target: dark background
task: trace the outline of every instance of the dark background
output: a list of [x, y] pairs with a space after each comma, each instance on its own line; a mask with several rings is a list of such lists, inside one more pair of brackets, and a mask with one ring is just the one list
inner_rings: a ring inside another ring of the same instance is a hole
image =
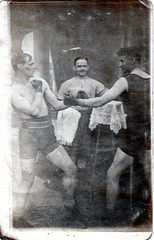
[[[120, 47], [136, 45], [140, 48], [143, 55], [143, 61], [142, 66], [145, 71], [149, 73], [149, 46], [150, 34], [149, 30], [150, 22], [150, 13], [148, 8], [137, 1], [116, 1], [108, 3], [107, 1], [95, 2], [78, 2], [70, 1], [62, 2], [58, 1], [49, 4], [21, 3], [12, 2], [10, 5], [11, 13], [11, 26], [12, 46], [14, 51], [20, 50], [22, 41], [25, 35], [30, 32], [34, 32], [34, 60], [38, 69], [41, 71], [41, 75], [49, 82], [52, 88], [52, 80], [49, 71], [49, 48], [51, 52], [57, 88], [58, 89], [63, 82], [73, 76], [73, 61], [75, 57], [82, 55], [88, 57], [90, 64], [90, 69], [89, 76], [103, 83], [109, 88], [117, 79], [118, 73], [117, 57], [116, 54]], [[80, 47], [80, 50], [69, 50], [76, 47]]]

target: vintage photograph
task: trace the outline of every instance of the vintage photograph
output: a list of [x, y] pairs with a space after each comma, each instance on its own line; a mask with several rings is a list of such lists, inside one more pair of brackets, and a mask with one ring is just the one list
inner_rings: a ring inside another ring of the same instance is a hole
[[70, 229], [74, 231], [91, 231], [152, 232], [151, 157], [151, 63], [150, 58], [151, 38], [151, 10], [148, 4], [138, 1], [37, 1], [25, 2], [13, 0], [9, 5], [10, 22], [11, 90], [11, 158], [12, 173], [11, 190], [12, 207], [9, 215], [11, 228], [33, 231], [40, 228], [65, 230]]

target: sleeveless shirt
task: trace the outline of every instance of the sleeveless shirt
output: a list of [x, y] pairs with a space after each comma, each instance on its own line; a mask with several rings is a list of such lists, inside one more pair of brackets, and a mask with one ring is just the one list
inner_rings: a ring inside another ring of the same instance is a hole
[[135, 74], [130, 74], [125, 76], [126, 79], [128, 83], [128, 91], [124, 91], [120, 96], [124, 106], [124, 110], [127, 115], [126, 122], [127, 120], [127, 129], [123, 132], [119, 133], [119, 137], [118, 135], [119, 140], [122, 139], [122, 141], [119, 141], [119, 147], [127, 153], [127, 154], [132, 153], [132, 155], [141, 148], [146, 149], [144, 148], [149, 148], [150, 144], [150, 83], [149, 78], [144, 78]]

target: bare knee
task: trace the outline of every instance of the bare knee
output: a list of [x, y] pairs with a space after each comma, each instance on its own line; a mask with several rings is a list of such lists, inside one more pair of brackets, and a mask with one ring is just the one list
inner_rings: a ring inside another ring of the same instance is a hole
[[114, 158], [114, 164], [118, 167], [123, 169], [124, 167], [124, 169], [128, 167], [128, 166], [132, 164], [133, 160], [133, 157], [129, 155], [124, 152], [119, 148], [118, 148]]
[[131, 165], [133, 161], [133, 157], [130, 156], [126, 154], [120, 149], [118, 148], [116, 153], [112, 164], [108, 170], [107, 173], [107, 179], [110, 180], [115, 181], [119, 180], [120, 176], [125, 170], [126, 169]]
[[34, 168], [35, 164], [35, 159], [22, 159], [20, 160], [21, 164], [22, 180], [25, 181], [30, 182], [34, 180], [34, 176], [35, 172]]
[[69, 164], [68, 167], [67, 171], [66, 172], [67, 176], [71, 177], [75, 177], [77, 172], [77, 168], [73, 162], [71, 163], [73, 164]]

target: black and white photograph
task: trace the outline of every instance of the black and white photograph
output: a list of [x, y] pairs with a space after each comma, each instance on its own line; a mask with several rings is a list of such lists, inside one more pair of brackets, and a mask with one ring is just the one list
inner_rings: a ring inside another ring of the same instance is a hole
[[147, 1], [24, 1], [12, 0], [8, 5], [9, 11], [10, 73], [10, 126], [11, 132], [10, 159], [8, 165], [10, 176], [9, 195], [11, 200], [9, 210], [9, 227], [15, 231], [33, 231], [41, 229], [62, 231], [99, 232], [143, 232], [152, 233], [152, 181], [151, 124], [151, 101], [152, 97], [151, 80], [151, 3]]

